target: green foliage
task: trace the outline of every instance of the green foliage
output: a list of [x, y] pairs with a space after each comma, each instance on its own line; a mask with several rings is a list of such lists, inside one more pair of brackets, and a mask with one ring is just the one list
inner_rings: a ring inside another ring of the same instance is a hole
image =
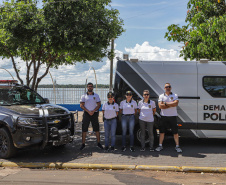
[[[16, 0], [18, 1], [11, 0], [11, 2], [6, 1], [0, 8], [0, 56], [12, 59], [14, 69], [20, 82], [23, 83], [23, 81], [18, 70], [18, 67], [14, 61], [14, 57], [19, 57], [26, 62], [27, 69], [26, 84], [32, 88], [37, 89], [38, 85], [42, 79], [47, 74], [50, 67], [56, 67], [63, 64], [69, 65], [77, 63], [75, 62], [100, 61], [104, 57], [111, 56], [111, 52], [108, 49], [111, 39], [119, 37], [124, 30], [122, 27], [123, 21], [118, 17], [119, 13], [118, 10], [114, 9], [110, 6], [111, 0], [65, 0], [61, 1], [57, 0], [42, 0], [43, 5], [42, 9], [36, 0]], [[41, 75], [38, 74], [42, 66], [46, 67], [45, 73]]]
[[183, 43], [184, 45], [182, 48], [180, 56], [183, 56], [186, 61], [187, 59], [194, 60], [194, 59], [198, 60], [201, 58], [207, 58], [213, 61], [225, 61], [226, 59], [226, 6], [224, 0], [189, 0], [187, 7], [188, 7], [187, 16], [185, 21], [188, 23], [186, 26], [179, 27], [178, 25], [173, 24], [168, 27], [168, 32], [166, 32], [165, 37], [169, 41], [171, 40]]

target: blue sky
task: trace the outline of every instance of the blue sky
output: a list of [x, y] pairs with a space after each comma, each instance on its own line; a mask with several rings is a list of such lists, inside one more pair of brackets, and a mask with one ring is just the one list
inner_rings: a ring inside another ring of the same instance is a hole
[[118, 9], [120, 13], [120, 17], [124, 20], [124, 27], [126, 31], [121, 37], [116, 40], [117, 49], [122, 50], [126, 47], [134, 47], [137, 43], [141, 44], [147, 40], [152, 46], [157, 46], [162, 48], [171, 49], [178, 49], [177, 47], [178, 45], [168, 41], [164, 37], [166, 30], [167, 32], [167, 27], [171, 24], [176, 24], [185, 25], [185, 19], [187, 11], [187, 0], [158, 0], [160, 1], [152, 0], [112, 0], [112, 7]]
[[[182, 44], [167, 41], [164, 37], [167, 27], [171, 24], [175, 24], [184, 25], [187, 11], [187, 4], [188, 0], [158, 0], [160, 1], [152, 0], [112, 0], [112, 7], [119, 10], [120, 14], [119, 16], [124, 20], [124, 27], [126, 30], [120, 37], [115, 40], [115, 54], [122, 58], [122, 53], [127, 53], [132, 58], [137, 58], [140, 60], [183, 60], [183, 58], [179, 58], [179, 51], [182, 45]], [[93, 66], [96, 71], [98, 83], [105, 84], [109, 84], [110, 61], [107, 59], [103, 59], [103, 62], [99, 62], [91, 61], [84, 64], [78, 63], [72, 66], [61, 66], [58, 70], [54, 69], [50, 69], [52, 76], [60, 84], [84, 84], [87, 77], [88, 77], [88, 81], [91, 81], [95, 83], [93, 71], [88, 70]], [[0, 68], [3, 67], [9, 70], [13, 76], [16, 76], [10, 60], [0, 58]], [[20, 71], [22, 78], [25, 78], [26, 69], [23, 61], [17, 58], [18, 65], [21, 65]], [[9, 79], [11, 78], [3, 69], [1, 72], [0, 79]], [[41, 83], [44, 84], [50, 84], [51, 82], [50, 75], [47, 75]], [[114, 58], [114, 68], [117, 61]], [[43, 68], [40, 73], [44, 72]], [[1, 4], [2, 0], [0, 0]]]

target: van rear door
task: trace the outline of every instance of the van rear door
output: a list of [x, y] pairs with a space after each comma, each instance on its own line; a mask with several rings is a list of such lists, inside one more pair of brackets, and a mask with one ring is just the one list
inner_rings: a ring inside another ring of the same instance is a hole
[[202, 63], [198, 63], [198, 95], [201, 97], [198, 101], [198, 130], [197, 134], [202, 138], [226, 138], [226, 74], [226, 66], [223, 62], [219, 62], [215, 61], [215, 62]]

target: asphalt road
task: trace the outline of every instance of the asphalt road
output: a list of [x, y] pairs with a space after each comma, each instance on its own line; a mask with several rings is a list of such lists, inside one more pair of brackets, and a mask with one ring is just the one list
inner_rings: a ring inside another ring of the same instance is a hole
[[157, 180], [152, 177], [146, 177], [129, 172], [122, 171], [118, 172], [96, 171], [92, 171], [70, 170], [67, 171], [63, 170], [51, 170], [53, 171], [45, 170], [33, 170], [23, 169], [15, 172], [11, 171], [15, 174], [8, 174], [6, 177], [0, 176], [0, 184], [15, 184], [20, 185], [29, 184], [42, 184], [40, 185], [49, 184], [67, 184], [65, 185], [74, 184], [78, 184], [89, 185], [93, 184], [104, 185], [120, 185], [129, 184], [134, 185], [141, 184], [146, 185], [144, 184], [167, 185], [173, 185], [176, 183], [168, 183]]
[[135, 170], [137, 171], [123, 170], [124, 171], [119, 170], [115, 171], [111, 170], [56, 170], [40, 169], [36, 169], [4, 168], [6, 169], [0, 168], [0, 184], [5, 185], [36, 185], [63, 184], [67, 185], [72, 184], [89, 185], [93, 184], [104, 185], [135, 185], [139, 184], [146, 185], [152, 184], [157, 185], [174, 185], [178, 184], [189, 185], [221, 185], [225, 184], [225, 174], [198, 173], [190, 173], [155, 171], [143, 171]]

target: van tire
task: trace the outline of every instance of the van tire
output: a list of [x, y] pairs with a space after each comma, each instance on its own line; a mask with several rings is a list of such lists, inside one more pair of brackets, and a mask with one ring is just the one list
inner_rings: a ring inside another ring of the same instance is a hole
[[[140, 138], [141, 132], [139, 124], [136, 124], [135, 127], [134, 132], [134, 136], [135, 144], [141, 146], [141, 136]], [[157, 131], [155, 127], [153, 128], [154, 142], [154, 146], [156, 146], [158, 142], [158, 140]], [[148, 130], [146, 128], [145, 137], [145, 145], [148, 146], [149, 146]]]
[[1, 158], [5, 159], [10, 158], [14, 156], [16, 152], [16, 149], [13, 143], [12, 137], [11, 136], [9, 132], [6, 128], [2, 127], [4, 128], [0, 128], [0, 158]]
[[[139, 124], [136, 124], [134, 130], [134, 138], [135, 144], [141, 146], [141, 130]], [[148, 136], [148, 132], [146, 129], [145, 140], [145, 144], [146, 146], [149, 142]]]

